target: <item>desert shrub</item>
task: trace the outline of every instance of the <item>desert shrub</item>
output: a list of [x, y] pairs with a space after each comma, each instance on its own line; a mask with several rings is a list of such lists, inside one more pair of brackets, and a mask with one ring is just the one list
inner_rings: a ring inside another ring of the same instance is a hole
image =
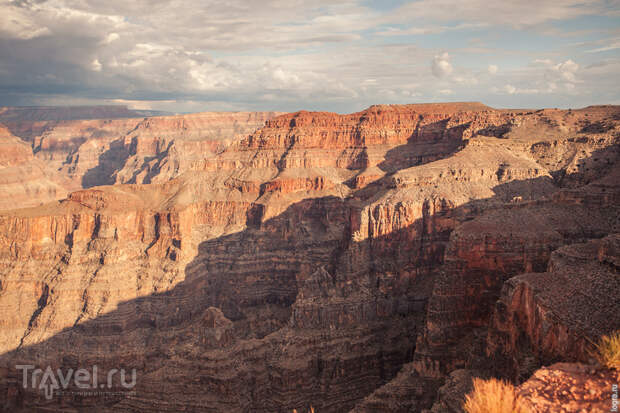
[[517, 394], [514, 386], [507, 382], [495, 379], [486, 380], [474, 378], [473, 382], [474, 388], [466, 397], [463, 407], [467, 413], [530, 413], [530, 409], [525, 404], [522, 398]]
[[620, 370], [620, 329], [608, 335], [602, 336], [599, 341], [594, 352], [594, 356], [600, 364], [608, 368], [613, 369]]

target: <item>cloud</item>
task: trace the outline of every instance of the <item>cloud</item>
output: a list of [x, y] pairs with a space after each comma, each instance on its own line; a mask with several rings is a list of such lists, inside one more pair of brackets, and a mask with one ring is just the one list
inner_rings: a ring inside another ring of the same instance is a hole
[[446, 76], [452, 73], [453, 68], [450, 62], [450, 58], [449, 53], [445, 52], [439, 55], [435, 55], [432, 61], [431, 66], [432, 72], [435, 77], [441, 78]]
[[50, 30], [39, 22], [24, 9], [16, 6], [12, 1], [0, 1], [0, 6], [2, 10], [0, 14], [0, 36], [25, 40], [31, 39], [50, 34]]
[[119, 39], [120, 39], [120, 35], [117, 33], [111, 32], [102, 42], [102, 44], [107, 45]]
[[[557, 98], [561, 96], [572, 96], [573, 98], [580, 93], [585, 93], [580, 88], [584, 83], [580, 75], [582, 71], [579, 64], [570, 59], [560, 62], [554, 62], [552, 59], [544, 58], [535, 60], [533, 65], [514, 71], [510, 75], [511, 80], [500, 87], [494, 86], [490, 89], [494, 93], [510, 95], [539, 95], [554, 96]], [[590, 81], [591, 87], [597, 83]], [[590, 88], [587, 93], [592, 91]]]
[[479, 29], [490, 26], [490, 23], [463, 23], [450, 26], [448, 25], [436, 25], [414, 26], [405, 29], [392, 27], [389, 27], [385, 30], [379, 32], [376, 34], [383, 36], [397, 36], [416, 35], [435, 34], [451, 31]]
[[559, 63], [555, 63], [549, 59], [545, 59], [541, 60], [536, 60], [535, 63], [542, 64], [545, 68], [545, 78], [550, 81], [574, 85], [580, 81], [577, 78], [577, 73], [580, 67], [578, 64], [571, 59]]
[[546, 92], [536, 88], [517, 88], [511, 84], [507, 84], [500, 88], [493, 88], [491, 92], [497, 93], [501, 93], [509, 95], [535, 95], [544, 92]]
[[98, 72], [102, 70], [102, 65], [98, 59], [94, 59], [91, 63], [91, 69], [94, 71]]
[[566, 61], [558, 64], [553, 67], [553, 70], [557, 71], [562, 80], [564, 80], [568, 82], [573, 83], [577, 81], [576, 77], [576, 73], [579, 68], [579, 65], [570, 59]]
[[[617, 83], [618, 64], [614, 62], [616, 33], [610, 30], [604, 34], [592, 22], [588, 39], [600, 36], [600, 42], [567, 47], [546, 34], [527, 34], [544, 41], [546, 51], [523, 49], [522, 43], [495, 45], [493, 36], [508, 26], [513, 30], [548, 29], [552, 22], [593, 14], [610, 14], [601, 0], [544, 0], [533, 14], [530, 6], [516, 0], [494, 3], [478, 0], [421, 0], [390, 9], [362, 0], [303, 2], [299, 0], [288, 1], [208, 0], [42, 0], [0, 1], [0, 104], [41, 104], [53, 102], [110, 102], [116, 99], [131, 102], [148, 102], [149, 107], [171, 109], [174, 104], [190, 110], [204, 109], [322, 109], [352, 112], [374, 103], [402, 103], [429, 100], [449, 94], [453, 99], [498, 101], [510, 107], [510, 99], [524, 94], [540, 100], [547, 92], [549, 101], [569, 93], [584, 102], [599, 97], [612, 101], [620, 99]], [[597, 61], [595, 51], [608, 51], [605, 61]], [[470, 33], [481, 40], [472, 47]], [[577, 53], [591, 48], [593, 54]], [[511, 95], [505, 85], [515, 88]]]
[[509, 94], [513, 94], [517, 92], [517, 89], [513, 86], [509, 84], [508, 84], [503, 87], [503, 91], [504, 91]]
[[392, 11], [389, 20], [409, 23], [413, 20], [422, 22], [435, 21], [453, 21], [457, 19], [464, 23], [490, 24], [518, 28], [531, 27], [552, 21], [566, 20], [588, 15], [602, 15], [609, 13], [609, 9], [615, 7], [604, 0], [544, 0], [539, 2], [534, 6], [529, 2], [525, 2], [521, 0], [506, 0], [499, 2], [490, 2], [486, 0], [422, 0], [413, 2], [408, 2]]
[[620, 39], [615, 39], [605, 46], [601, 47], [595, 49], [587, 50], [588, 53], [595, 53], [611, 51], [613, 50], [620, 49]]

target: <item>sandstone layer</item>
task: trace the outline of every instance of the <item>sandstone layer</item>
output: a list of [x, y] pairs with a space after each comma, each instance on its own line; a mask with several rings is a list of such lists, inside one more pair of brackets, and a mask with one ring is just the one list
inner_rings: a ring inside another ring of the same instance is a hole
[[[204, 145], [205, 156], [192, 158], [183, 152], [197, 141], [182, 127], [199, 115], [141, 120], [112, 149], [111, 159], [124, 158], [133, 144], [144, 155], [130, 169], [126, 158], [119, 167], [103, 167], [107, 185], [72, 192], [60, 202], [0, 213], [0, 312], [15, 315], [2, 320], [0, 331], [0, 404], [14, 411], [41, 407], [53, 411], [96, 408], [100, 411], [288, 412], [313, 406], [318, 412], [420, 411], [432, 407], [450, 372], [464, 368], [527, 380], [513, 365], [527, 347], [514, 337], [526, 336], [541, 356], [533, 359], [531, 372], [557, 353], [579, 359], [577, 334], [602, 334], [618, 323], [617, 304], [591, 314], [609, 317], [610, 327], [579, 328], [581, 321], [573, 318], [575, 302], [558, 300], [542, 278], [527, 296], [537, 318], [544, 307], [558, 316], [557, 329], [569, 335], [545, 345], [536, 320], [531, 322], [510, 286], [534, 275], [511, 278], [525, 272], [545, 274], [559, 270], [564, 245], [580, 243], [602, 258], [583, 263], [601, 269], [591, 287], [612, 274], [607, 268], [619, 258], [612, 234], [619, 233], [619, 159], [620, 107], [601, 106], [569, 111], [496, 110], [478, 103], [378, 106], [350, 115], [302, 112], [274, 117], [261, 128], [221, 149]], [[25, 388], [14, 366], [19, 363], [62, 368], [97, 365], [102, 372], [114, 368], [137, 369], [136, 391], [105, 399], [69, 392], [48, 401], [40, 389]], [[590, 283], [585, 269], [570, 276], [568, 290]], [[157, 130], [168, 130], [184, 144], [167, 147]], [[169, 151], [175, 146], [185, 165], [177, 171]], [[91, 137], [78, 145], [87, 161]], [[489, 358], [502, 361], [494, 371]], [[55, 142], [46, 135], [39, 142]], [[231, 136], [228, 128], [219, 137]]]

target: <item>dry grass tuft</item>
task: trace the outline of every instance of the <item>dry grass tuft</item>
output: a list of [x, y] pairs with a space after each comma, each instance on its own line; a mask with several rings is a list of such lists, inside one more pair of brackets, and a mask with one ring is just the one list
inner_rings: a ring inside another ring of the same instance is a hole
[[617, 330], [609, 335], [601, 337], [594, 353], [595, 357], [600, 364], [610, 369], [620, 370], [620, 330]]
[[467, 395], [463, 407], [467, 413], [530, 413], [530, 409], [525, 404], [522, 398], [516, 394], [515, 387], [511, 384], [501, 380], [494, 379], [486, 380], [475, 378], [473, 379], [474, 388], [472, 392]]

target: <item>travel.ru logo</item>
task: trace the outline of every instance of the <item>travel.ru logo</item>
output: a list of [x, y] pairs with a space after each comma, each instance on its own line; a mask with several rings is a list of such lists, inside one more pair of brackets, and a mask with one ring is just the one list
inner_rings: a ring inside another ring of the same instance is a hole
[[55, 371], [49, 366], [44, 370], [31, 365], [15, 365], [16, 369], [22, 371], [22, 376], [23, 386], [26, 390], [30, 384], [31, 389], [36, 389], [44, 391], [46, 400], [52, 399], [55, 391], [62, 390], [67, 390], [72, 384], [81, 391], [86, 391], [90, 390], [99, 391], [114, 388], [115, 380], [118, 376], [118, 384], [121, 388], [129, 390], [135, 387], [137, 378], [136, 369], [131, 369], [131, 378], [130, 382], [124, 369], [112, 369], [102, 376], [105, 382], [99, 382], [100, 377], [98, 368], [95, 364], [91, 370], [81, 368], [76, 370], [70, 369], [64, 371], [58, 367]]

